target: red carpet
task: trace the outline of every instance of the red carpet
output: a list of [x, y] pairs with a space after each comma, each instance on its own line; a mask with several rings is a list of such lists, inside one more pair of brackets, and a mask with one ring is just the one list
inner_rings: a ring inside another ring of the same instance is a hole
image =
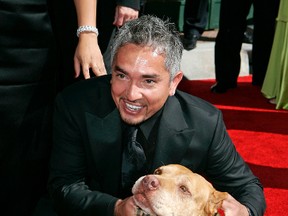
[[210, 102], [221, 110], [229, 133], [237, 149], [253, 171], [255, 175], [259, 177], [264, 187], [264, 191], [267, 203], [267, 210], [264, 216], [273, 216], [288, 215], [288, 123], [288, 112], [283, 110], [274, 110], [275, 105], [270, 104], [262, 95], [260, 91], [260, 87], [253, 86], [251, 83], [251, 76], [238, 78], [238, 88], [229, 90], [226, 94], [216, 94], [210, 92], [210, 86], [216, 81], [212, 80], [190, 81], [185, 80], [180, 83], [179, 89], [191, 94], [197, 96]]

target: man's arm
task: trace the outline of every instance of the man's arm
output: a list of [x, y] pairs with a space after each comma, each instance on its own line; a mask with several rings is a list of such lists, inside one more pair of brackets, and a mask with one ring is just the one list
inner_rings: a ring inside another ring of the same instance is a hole
[[[87, 156], [84, 148], [83, 139], [80, 132], [81, 130], [81, 124], [77, 118], [77, 117], [81, 118], [81, 112], [78, 106], [73, 106], [71, 101], [74, 98], [70, 98], [68, 103], [59, 95], [56, 100], [56, 105], [54, 113], [54, 127], [53, 131], [54, 141], [51, 156], [51, 162], [50, 175], [48, 185], [49, 192], [51, 196], [57, 213], [61, 215], [94, 215], [105, 215], [110, 216], [114, 215], [114, 206], [118, 198], [112, 196], [108, 194], [97, 191], [92, 191], [86, 183], [87, 171]], [[97, 185], [97, 181], [93, 184]]]
[[225, 200], [224, 200], [222, 204], [222, 208], [224, 211], [225, 212], [225, 216], [251, 216], [250, 212], [249, 212], [250, 210], [245, 206], [232, 197], [229, 193], [228, 196]]
[[226, 191], [232, 195], [236, 200], [244, 206], [240, 206], [234, 203], [232, 199], [228, 200], [226, 204], [227, 210], [230, 203], [235, 204], [234, 207], [240, 207], [248, 215], [248, 210], [242, 207], [247, 207], [251, 210], [251, 214], [256, 216], [263, 216], [266, 206], [263, 190], [262, 186], [258, 178], [254, 176], [251, 170], [238, 153], [227, 132], [221, 115], [219, 115], [218, 119], [216, 124], [215, 131], [208, 157], [207, 171], [208, 177], [213, 184], [215, 188], [221, 191]]

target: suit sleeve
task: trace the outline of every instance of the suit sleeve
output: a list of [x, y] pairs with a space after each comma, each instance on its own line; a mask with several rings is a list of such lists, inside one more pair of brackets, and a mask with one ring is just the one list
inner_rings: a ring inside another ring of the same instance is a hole
[[56, 104], [54, 112], [54, 140], [51, 157], [50, 174], [48, 185], [48, 189], [53, 201], [55, 209], [59, 216], [65, 215], [69, 216], [78, 215], [108, 215], [114, 215], [114, 207], [116, 200], [118, 199], [108, 194], [102, 193], [98, 191], [90, 190], [88, 186], [85, 182], [85, 176], [87, 169], [85, 154], [83, 145], [81, 140], [80, 131], [77, 120], [70, 110], [67, 108], [69, 107], [64, 101], [60, 94], [56, 100]]
[[209, 153], [207, 168], [207, 173], [211, 181], [216, 188], [221, 191], [227, 191], [236, 199], [241, 203], [246, 206], [251, 210], [252, 215], [259, 216], [264, 215], [266, 204], [265, 200], [262, 186], [258, 178], [254, 176], [251, 170], [238, 153], [227, 132], [223, 121], [221, 112], [219, 112], [214, 135]]

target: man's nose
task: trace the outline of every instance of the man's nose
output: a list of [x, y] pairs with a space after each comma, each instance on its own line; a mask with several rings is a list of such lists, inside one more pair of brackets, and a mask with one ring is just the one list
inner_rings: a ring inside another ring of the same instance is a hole
[[126, 92], [126, 96], [128, 100], [133, 101], [134, 101], [141, 98], [141, 88], [138, 87], [135, 83], [131, 83], [128, 87]]

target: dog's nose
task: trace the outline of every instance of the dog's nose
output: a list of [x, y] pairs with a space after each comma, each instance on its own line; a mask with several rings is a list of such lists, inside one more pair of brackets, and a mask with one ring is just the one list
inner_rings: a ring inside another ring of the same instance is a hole
[[142, 183], [144, 187], [145, 188], [149, 190], [155, 190], [157, 189], [159, 185], [159, 181], [155, 176], [151, 175], [147, 175], [147, 177], [146, 175], [142, 181]]

